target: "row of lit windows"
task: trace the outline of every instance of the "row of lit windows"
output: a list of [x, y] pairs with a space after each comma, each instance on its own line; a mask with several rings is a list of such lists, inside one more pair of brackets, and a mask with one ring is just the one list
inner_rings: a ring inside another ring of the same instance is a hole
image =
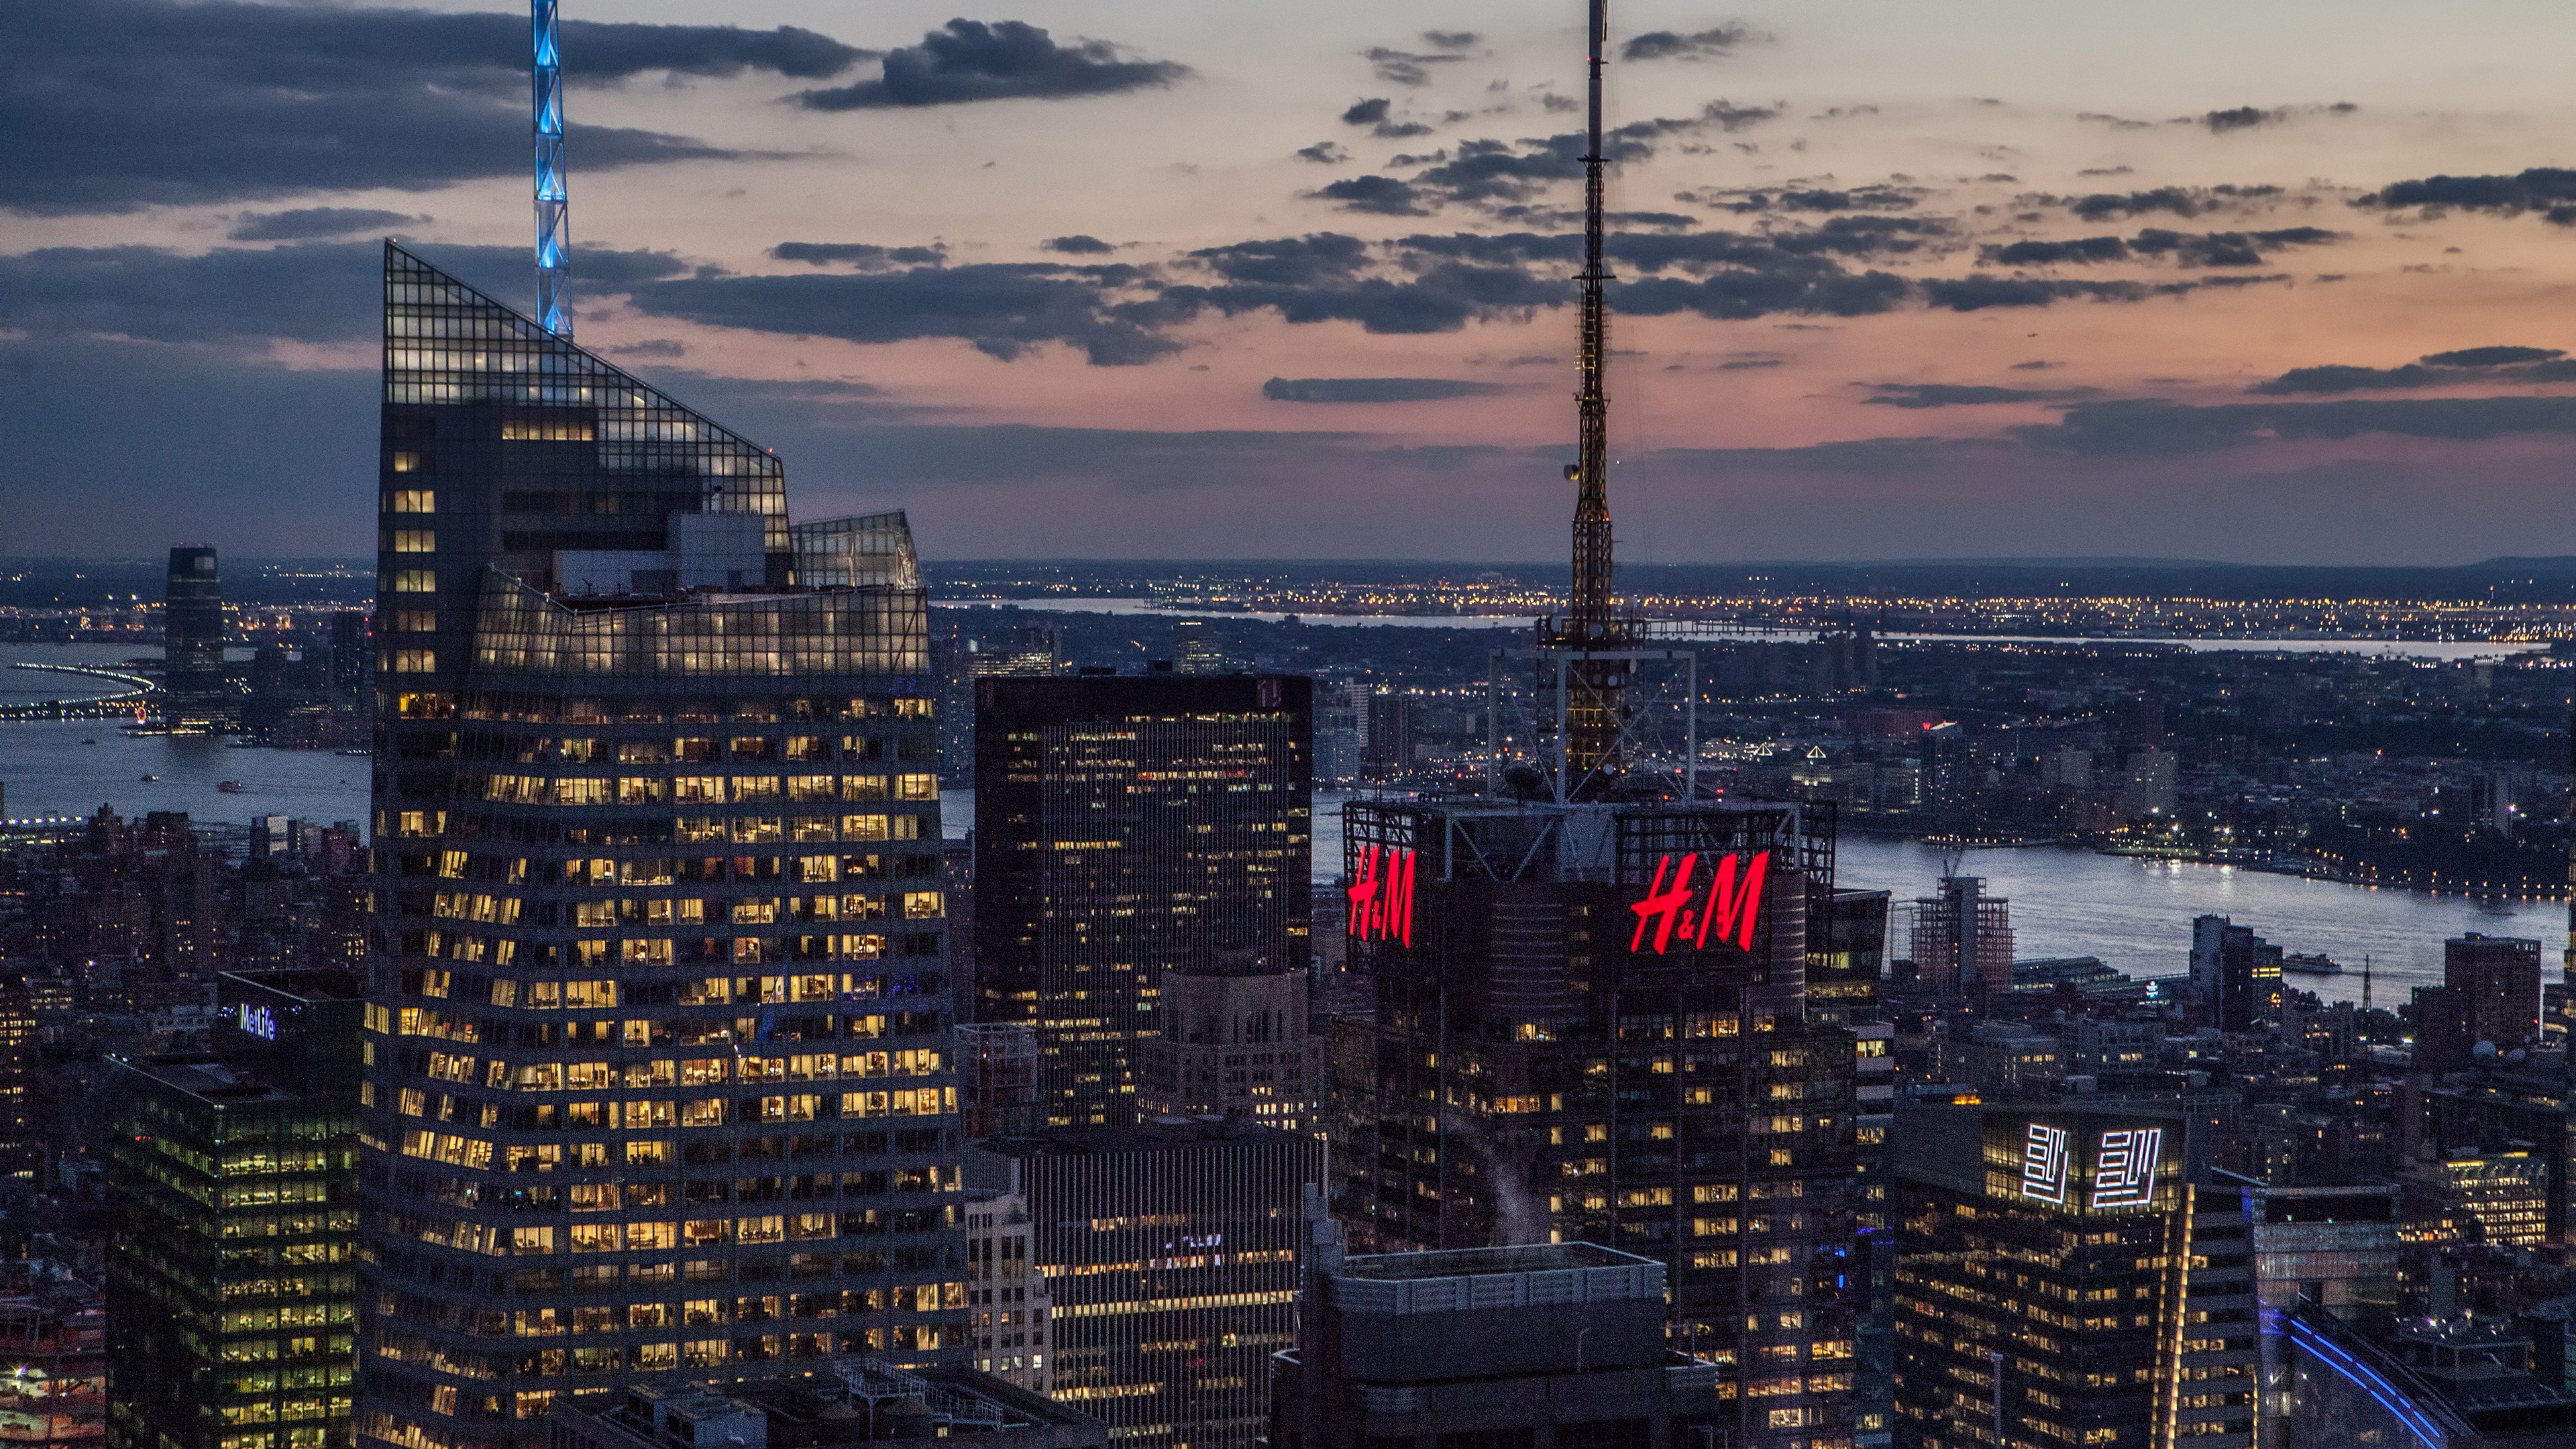
[[[555, 777], [500, 774], [481, 777], [479, 795], [489, 802], [566, 806], [593, 806], [611, 804], [763, 804], [784, 801], [800, 803], [891, 799], [926, 802], [938, 799], [938, 783], [934, 773], [894, 775], [803, 775]], [[396, 672], [428, 672], [435, 668], [430, 650], [394, 651]], [[475, 792], [474, 778], [469, 776], [460, 781], [465, 792]]]

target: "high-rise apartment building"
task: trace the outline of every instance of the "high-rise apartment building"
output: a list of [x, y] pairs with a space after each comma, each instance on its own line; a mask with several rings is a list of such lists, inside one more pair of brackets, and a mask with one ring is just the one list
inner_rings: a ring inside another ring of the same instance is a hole
[[1851, 1032], [1810, 1023], [1804, 1001], [1808, 914], [1833, 888], [1832, 815], [1798, 806], [1534, 805], [1477, 799], [1418, 803], [1352, 801], [1344, 807], [1352, 969], [1374, 979], [1374, 1014], [1336, 1024], [1331, 1088], [1338, 1217], [1358, 1247], [1379, 1252], [1582, 1241], [1644, 1255], [1665, 1265], [1674, 1342], [1717, 1364], [1734, 1418], [1724, 1428], [1741, 1449], [1795, 1449], [1847, 1443], [1853, 1434], [1854, 1312], [1863, 1291], [1854, 1262], [1855, 1045]]
[[2008, 900], [1985, 895], [1983, 878], [1954, 876], [1941, 878], [1935, 897], [1917, 898], [1910, 943], [1918, 980], [1937, 995], [1982, 1000], [2008, 993], [2012, 987], [2013, 940]]
[[347, 1443], [352, 1410], [359, 1197], [359, 977], [327, 969], [222, 975], [214, 1061], [115, 1060], [105, 1144], [112, 1226], [109, 1250], [108, 1443], [116, 1449], [286, 1449]]
[[1010, 1192], [984, 1191], [971, 1196], [965, 1211], [967, 1246], [967, 1302], [974, 1368], [1021, 1387], [1045, 1394], [1053, 1382], [1049, 1343], [1052, 1300], [1047, 1276], [1039, 1271], [1034, 1253], [1036, 1230], [1024, 1200]]
[[759, 1361], [864, 1352], [904, 1365], [964, 1355], [964, 1288], [925, 599], [901, 514], [790, 527], [779, 459], [389, 243], [386, 258], [374, 802], [377, 932], [366, 991], [363, 1273], [356, 1439], [414, 1449], [541, 1443], [555, 1404], [603, 1405], [637, 1379]]
[[2209, 1014], [2209, 1022], [2225, 1031], [2247, 1031], [2279, 1022], [2283, 997], [2283, 951], [2246, 927], [2234, 925], [2225, 916], [2205, 915], [2194, 919], [2190, 966], [2192, 987]]
[[194, 731], [220, 729], [233, 720], [239, 704], [228, 684], [224, 653], [225, 619], [216, 549], [190, 545], [171, 549], [165, 585], [164, 620], [165, 647], [164, 718], [171, 728]]
[[2239, 1190], [2196, 1187], [2186, 1166], [2194, 1153], [2188, 1119], [1975, 1106], [1906, 1106], [1898, 1112], [1893, 1213], [1897, 1225], [1895, 1443], [1901, 1449], [2049, 1449], [2069, 1443], [2144, 1449], [2251, 1444], [2258, 1345], [2252, 1249]]
[[1210, 967], [1220, 951], [1248, 951], [1256, 972], [1302, 969], [1307, 964], [1312, 780], [1310, 682], [1298, 677], [1142, 675], [983, 679], [977, 682], [976, 915], [977, 1021], [1033, 1023], [1040, 1033], [1040, 1102], [1051, 1127], [1118, 1126], [1133, 1121], [1144, 1044], [1161, 1030], [1164, 973]]
[[1889, 892], [1839, 889], [1820, 899], [1807, 924], [1807, 969], [1805, 995], [1809, 1019], [1825, 1025], [1845, 1025], [1877, 1019], [1881, 994], [1891, 896]]
[[[1148, 1118], [1128, 1128], [1054, 1129], [1035, 1136], [989, 1139], [968, 1151], [971, 1184], [1017, 1196], [1032, 1223], [1034, 1260], [1048, 1295], [1051, 1391], [1057, 1399], [1109, 1422], [1112, 1440], [1144, 1449], [1250, 1449], [1267, 1424], [1271, 1357], [1292, 1344], [1301, 1280], [1304, 1194], [1324, 1180], [1324, 1148], [1317, 1138], [1238, 1119]], [[1025, 1331], [996, 1322], [996, 1335]]]

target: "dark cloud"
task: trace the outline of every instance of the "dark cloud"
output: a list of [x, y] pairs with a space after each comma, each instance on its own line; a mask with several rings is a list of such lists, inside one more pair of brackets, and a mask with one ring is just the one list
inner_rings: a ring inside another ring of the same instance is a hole
[[[154, 204], [188, 204], [379, 188], [428, 189], [527, 169], [527, 22], [524, 15], [153, 0], [50, 0], [13, 9], [0, 57], [0, 133], [21, 139], [0, 151], [0, 206], [37, 213], [118, 212]], [[714, 26], [605, 25], [563, 22], [568, 78], [609, 82], [656, 69], [719, 77], [755, 70], [812, 79], [839, 73], [865, 54], [807, 30], [753, 31]], [[734, 159], [743, 154], [670, 134], [579, 125], [577, 103], [566, 145], [586, 171], [686, 159]]]
[[1424, 259], [1400, 276], [1373, 276], [1367, 244], [1337, 232], [1300, 237], [1241, 243], [1191, 253], [1221, 278], [1215, 286], [1167, 288], [1162, 297], [1173, 308], [1209, 307], [1229, 315], [1270, 308], [1292, 324], [1336, 320], [1359, 322], [1368, 332], [1388, 334], [1437, 333], [1457, 330], [1471, 320], [1517, 315], [1565, 301], [1569, 292], [1561, 280], [1536, 278], [1515, 265], [1476, 265], [1451, 259]]
[[2288, 113], [2284, 110], [2246, 106], [2207, 112], [2199, 118], [2199, 123], [2214, 134], [2257, 127], [2285, 119]]
[[1295, 154], [1299, 159], [1320, 164], [1337, 166], [1348, 163], [1352, 158], [1351, 153], [1337, 143], [1330, 141], [1325, 141], [1299, 149]]
[[2000, 404], [2061, 402], [2095, 394], [2097, 389], [2031, 389], [1976, 385], [1928, 384], [1873, 384], [1861, 384], [1878, 394], [1863, 400], [1866, 404], [1911, 409]]
[[2266, 251], [2285, 247], [2324, 245], [2345, 239], [2342, 234], [2310, 226], [2260, 231], [2192, 234], [2163, 229], [2143, 229], [2132, 239], [2104, 236], [2051, 241], [2035, 240], [1981, 247], [1980, 258], [1984, 263], [2010, 266], [2081, 265], [2127, 261], [2140, 257], [2167, 259], [2187, 268], [2254, 266], [2264, 263]]
[[1072, 234], [1047, 239], [1040, 244], [1045, 250], [1072, 255], [1092, 255], [1107, 254], [1116, 250], [1113, 245], [1087, 234]]
[[1462, 51], [1474, 47], [1482, 38], [1477, 32], [1460, 30], [1455, 31], [1434, 29], [1421, 32], [1421, 39], [1427, 44], [1442, 50]]
[[1751, 198], [1758, 210], [1765, 201], [1775, 201], [1780, 208], [1793, 211], [1831, 212], [1859, 209], [1900, 209], [1916, 205], [1917, 193], [1891, 188], [1872, 188], [1858, 191], [1816, 190], [1795, 190], [1780, 192], [1773, 199], [1756, 192]]
[[[96, 334], [160, 342], [235, 344], [281, 338], [310, 343], [376, 338], [381, 332], [382, 248], [379, 244], [311, 242], [270, 248], [222, 249], [190, 256], [154, 247], [50, 248], [0, 258], [0, 327], [44, 338]], [[619, 292], [640, 279], [677, 275], [687, 266], [667, 253], [586, 250], [575, 256], [575, 288]], [[519, 247], [438, 247], [435, 259], [466, 277], [510, 277], [496, 295], [526, 294], [534, 289], [529, 251]]]
[[1316, 195], [1342, 203], [1345, 210], [1386, 215], [1422, 215], [1427, 213], [1426, 198], [1421, 189], [1395, 178], [1375, 174], [1335, 181], [1319, 189]]
[[1368, 98], [1355, 103], [1341, 114], [1340, 119], [1348, 125], [1374, 125], [1384, 122], [1388, 117], [1393, 103], [1387, 98]]
[[234, 241], [269, 241], [322, 239], [369, 232], [388, 233], [399, 227], [428, 222], [431, 218], [383, 210], [352, 208], [311, 208], [272, 213], [239, 216], [227, 236]]
[[1268, 400], [1302, 403], [1392, 403], [1438, 400], [1495, 394], [1506, 390], [1495, 384], [1455, 379], [1391, 377], [1387, 378], [1323, 378], [1293, 379], [1274, 377], [1264, 383], [1261, 394]]
[[2089, 456], [2135, 455], [2168, 456], [2268, 441], [2342, 440], [2378, 433], [2455, 441], [2473, 441], [2521, 433], [2576, 433], [2576, 397], [2492, 397], [2471, 398], [2193, 406], [2145, 399], [2079, 404], [2068, 409], [2060, 423], [2014, 430], [2024, 440]]
[[1010, 361], [1038, 344], [1054, 342], [1082, 348], [1093, 365], [1133, 365], [1179, 350], [1179, 345], [1152, 331], [1170, 318], [1147, 297], [1128, 297], [1122, 285], [1130, 277], [1104, 278], [1090, 270], [1043, 264], [980, 264], [853, 275], [726, 276], [704, 274], [639, 284], [628, 292], [633, 306], [648, 315], [779, 334], [829, 336], [863, 344], [927, 338], [958, 338], [995, 357]]
[[1732, 360], [1719, 364], [1720, 370], [1747, 370], [1777, 367], [1785, 365], [1785, 359], [1770, 358]]
[[881, 77], [843, 87], [802, 91], [793, 98], [805, 108], [828, 111], [889, 107], [921, 107], [1007, 99], [1051, 99], [1118, 93], [1171, 84], [1189, 74], [1188, 68], [1175, 62], [1134, 59], [1107, 41], [1084, 39], [1058, 44], [1047, 30], [1021, 21], [982, 22], [958, 18], [927, 34], [919, 45], [896, 48], [883, 57]]
[[1361, 53], [1370, 62], [1375, 76], [1386, 83], [1414, 87], [1426, 86], [1430, 83], [1432, 66], [1463, 61], [1465, 56], [1454, 53], [1416, 53], [1385, 47], [1373, 47]]
[[2541, 212], [2545, 220], [2559, 224], [2576, 223], [2576, 168], [2531, 168], [2514, 175], [2453, 176], [2441, 175], [2395, 183], [2355, 203], [2364, 206], [2450, 208], [2518, 215], [2529, 210]]
[[2411, 364], [2387, 368], [2345, 365], [2323, 365], [2296, 369], [2251, 386], [2247, 391], [2262, 395], [2325, 394], [2503, 382], [2558, 383], [2576, 381], [2576, 361], [2566, 360], [2562, 350], [2512, 346], [2493, 346], [2430, 354]]
[[607, 348], [606, 351], [615, 356], [661, 359], [675, 359], [686, 355], [687, 347], [675, 339], [644, 339], [632, 344]]
[[1745, 44], [1761, 38], [1758, 33], [1743, 23], [1730, 23], [1698, 32], [1684, 33], [1666, 30], [1646, 32], [1630, 38], [1621, 49], [1621, 59], [1631, 62], [1664, 59], [1696, 60], [1726, 56]]
[[2143, 283], [2123, 281], [2097, 282], [1973, 276], [1961, 279], [1928, 278], [1920, 284], [1923, 297], [1933, 307], [1963, 312], [1999, 307], [2044, 307], [2061, 300], [2130, 301], [2187, 290], [2189, 284], [2169, 284], [2159, 290]]
[[2207, 188], [2167, 187], [2124, 193], [2094, 193], [2079, 197], [2037, 196], [2022, 198], [2026, 205], [2062, 205], [2084, 221], [2099, 221], [2115, 217], [2165, 213], [2187, 218], [2239, 208], [2282, 196], [2283, 188], [2271, 185], [2221, 185]]
[[[1530, 202], [1551, 185], [1580, 179], [1589, 139], [1580, 131], [1508, 142], [1491, 138], [1461, 141], [1450, 159], [1415, 176], [1413, 183], [1457, 203], [1495, 206]], [[1685, 117], [1658, 117], [1622, 125], [1604, 133], [1604, 155], [1615, 164], [1650, 159], [1663, 139], [1717, 130], [1730, 131], [1777, 117], [1777, 108], [1745, 108], [1720, 99], [1706, 104], [1698, 114]]]
[[860, 243], [822, 243], [788, 242], [771, 247], [768, 255], [777, 260], [799, 262], [818, 267], [831, 264], [848, 264], [863, 270], [909, 265], [936, 265], [945, 260], [946, 248], [942, 245], [890, 247]]
[[2424, 356], [2418, 360], [2432, 366], [2479, 368], [2493, 367], [2511, 364], [2544, 362], [2564, 357], [2566, 353], [2561, 349], [2506, 345], [2496, 345], [2448, 351]]

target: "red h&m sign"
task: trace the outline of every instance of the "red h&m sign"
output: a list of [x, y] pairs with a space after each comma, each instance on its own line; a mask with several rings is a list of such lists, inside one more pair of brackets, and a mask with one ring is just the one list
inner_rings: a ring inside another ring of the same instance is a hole
[[1413, 913], [1416, 851], [1370, 845], [1361, 856], [1354, 884], [1345, 891], [1350, 901], [1348, 935], [1359, 940], [1394, 940], [1409, 948]]
[[1731, 853], [1713, 861], [1706, 895], [1694, 906], [1700, 854], [1683, 854], [1677, 863], [1669, 852], [1661, 857], [1647, 895], [1629, 907], [1640, 918], [1631, 942], [1631, 952], [1647, 949], [1649, 927], [1653, 930], [1651, 950], [1662, 955], [1677, 938], [1686, 949], [1703, 949], [1714, 927], [1717, 940], [1751, 950], [1770, 851], [1754, 853], [1738, 884], [1739, 855]]

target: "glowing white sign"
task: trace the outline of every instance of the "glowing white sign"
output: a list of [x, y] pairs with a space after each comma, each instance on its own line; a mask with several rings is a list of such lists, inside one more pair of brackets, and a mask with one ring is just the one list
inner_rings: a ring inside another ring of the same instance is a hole
[[2156, 1127], [2106, 1131], [2100, 1139], [2089, 1206], [2096, 1210], [2150, 1206], [2161, 1155], [2162, 1130]]
[[2033, 1122], [2027, 1129], [2021, 1190], [2024, 1197], [2061, 1205], [2065, 1202], [2069, 1183], [2071, 1159], [2068, 1130]]
[[277, 1038], [278, 1026], [272, 1009], [264, 1006], [255, 1007], [245, 1003], [238, 1006], [238, 1023], [240, 1030], [264, 1040], [274, 1042]]

